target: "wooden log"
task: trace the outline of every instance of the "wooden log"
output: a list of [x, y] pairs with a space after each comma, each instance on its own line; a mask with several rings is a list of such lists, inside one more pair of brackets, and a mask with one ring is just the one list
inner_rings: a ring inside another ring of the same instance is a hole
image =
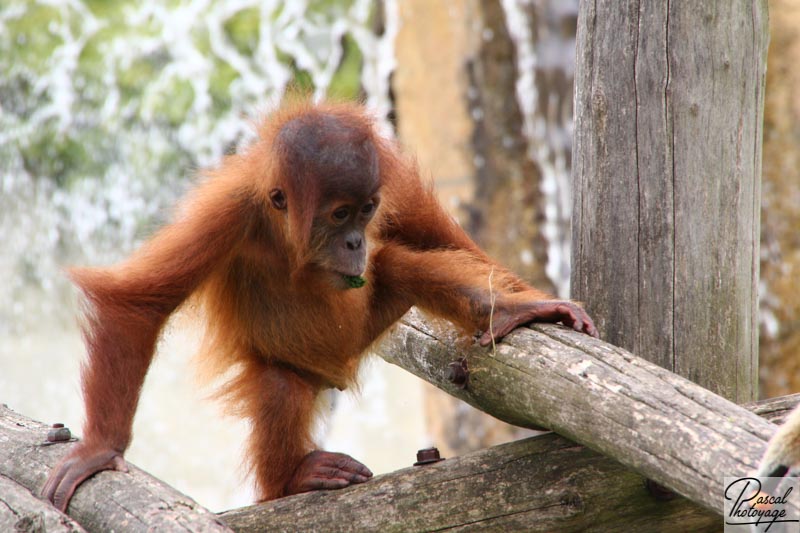
[[[723, 511], [723, 476], [740, 476], [754, 471], [776, 426], [739, 406], [622, 349], [559, 326], [545, 324], [516, 330], [492, 351], [470, 345], [457, 349], [449, 329], [434, 327], [413, 310], [396, 326], [396, 330], [376, 350], [381, 356], [498, 418], [523, 427], [544, 426], [619, 461], [645, 476], [718, 513]], [[470, 370], [468, 387], [462, 390], [446, 380], [445, 373], [449, 363], [464, 356]]]
[[[85, 481], [76, 492], [67, 513], [88, 531], [106, 532], [123, 530], [127, 532], [162, 531], [222, 532], [229, 531], [212, 513], [176, 490], [130, 464], [130, 473], [102, 472]], [[0, 408], [0, 474], [23, 486], [34, 494], [38, 495], [50, 470], [71, 447], [72, 443], [45, 444], [49, 427], [15, 413], [3, 404]]]
[[575, 138], [573, 150], [572, 296], [586, 303], [604, 338], [738, 403], [757, 398], [758, 340], [759, 227], [762, 126], [768, 34], [766, 0], [693, 2], [685, 4], [628, 0], [617, 2], [580, 2], [575, 87]]
[[341, 490], [308, 493], [222, 513], [219, 517], [235, 531], [310, 531], [333, 530], [364, 531], [471, 531], [487, 529], [501, 531], [582, 531], [588, 528], [638, 531], [671, 530], [702, 531], [719, 529], [721, 517], [681, 498], [660, 502], [649, 493], [641, 476], [589, 449], [551, 433], [494, 447], [426, 466], [412, 467], [377, 477], [368, 483]]
[[[644, 478], [598, 453], [551, 433], [459, 457], [422, 468], [411, 468], [377, 477], [369, 483], [344, 490], [305, 494], [222, 513], [219, 518], [236, 531], [268, 530], [273, 531], [318, 530], [331, 528], [331, 524], [345, 523], [350, 530], [434, 530], [442, 527], [463, 528], [508, 528], [534, 531], [581, 530], [590, 525], [631, 529], [670, 529], [677, 526], [692, 531], [714, 530], [719, 527], [719, 517], [682, 498], [659, 502], [646, 488]], [[0, 476], [0, 502], [17, 513], [10, 517], [0, 504], [0, 530], [13, 530], [13, 524], [36, 526], [42, 522], [49, 531], [83, 531], [80, 526], [28, 492], [27, 488], [4, 476]], [[0, 438], [6, 458], [33, 452], [48, 429], [2, 407], [0, 419]], [[799, 394], [750, 404], [748, 409], [778, 423], [800, 401]], [[115, 522], [120, 516], [103, 518], [109, 507], [100, 503], [93, 512], [89, 528], [96, 530], [123, 525], [134, 531], [139, 522]], [[159, 530], [187, 530], [185, 520], [171, 521], [175, 513], [167, 504], [155, 512], [166, 514], [159, 522]], [[96, 477], [116, 477], [120, 482], [141, 486], [139, 477], [107, 473]], [[32, 458], [26, 457], [12, 474], [26, 476]], [[135, 505], [123, 499], [129, 491], [115, 493], [114, 499], [129, 510]]]
[[[337, 529], [336, 524], [345, 524], [350, 531], [431, 531], [443, 529], [468, 530], [582, 531], [590, 528], [624, 531], [719, 531], [721, 517], [681, 497], [664, 501], [657, 499], [647, 487], [644, 478], [603, 455], [551, 433], [475, 452], [424, 467], [409, 468], [377, 477], [368, 483], [339, 491], [309, 493], [221, 513], [220, 518], [235, 531], [284, 531]], [[800, 400], [798, 394], [749, 404], [746, 408], [778, 423]]]
[[777, 425], [782, 424], [786, 418], [800, 403], [800, 393], [767, 399], [742, 405], [745, 408]]
[[80, 525], [66, 515], [60, 512], [51, 505], [39, 499], [26, 488], [7, 477], [0, 475], [0, 531], [19, 532], [81, 533], [85, 531]]

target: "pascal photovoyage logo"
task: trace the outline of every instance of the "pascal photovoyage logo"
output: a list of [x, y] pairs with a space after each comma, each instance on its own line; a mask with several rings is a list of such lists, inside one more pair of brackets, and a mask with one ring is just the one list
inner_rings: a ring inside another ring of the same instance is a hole
[[764, 532], [777, 533], [800, 532], [800, 492], [797, 477], [772, 478], [768, 477], [724, 477], [724, 532]]

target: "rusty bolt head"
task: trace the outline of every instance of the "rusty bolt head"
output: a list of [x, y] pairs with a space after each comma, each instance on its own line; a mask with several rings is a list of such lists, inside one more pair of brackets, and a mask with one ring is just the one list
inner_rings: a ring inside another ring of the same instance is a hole
[[444, 375], [445, 379], [452, 383], [459, 388], [466, 389], [469, 379], [469, 373], [466, 358], [459, 358], [458, 360], [450, 363], [446, 369]]
[[418, 450], [417, 455], [417, 461], [413, 466], [419, 466], [433, 463], [438, 462], [444, 460], [440, 456], [439, 450], [435, 446], [430, 448], [422, 449]]
[[62, 424], [54, 424], [52, 429], [49, 430], [47, 436], [47, 442], [64, 442], [68, 441], [72, 438], [70, 430]]

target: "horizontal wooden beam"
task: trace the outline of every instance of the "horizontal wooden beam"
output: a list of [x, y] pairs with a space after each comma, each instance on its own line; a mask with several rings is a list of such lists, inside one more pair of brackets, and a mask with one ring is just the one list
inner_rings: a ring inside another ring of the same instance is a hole
[[0, 531], [17, 532], [80, 533], [86, 532], [80, 525], [69, 517], [60, 512], [47, 502], [39, 500], [30, 490], [7, 477], [0, 474]]
[[[689, 501], [649, 486], [644, 478], [613, 460], [555, 434], [551, 433], [452, 458], [429, 466], [409, 468], [379, 476], [365, 484], [338, 491], [308, 493], [225, 512], [219, 516], [236, 532], [344, 529], [351, 531], [430, 531], [457, 528], [536, 531], [585, 530], [671, 530], [702, 531], [719, 529], [723, 521], [719, 515]], [[778, 423], [800, 400], [800, 394], [749, 404], [748, 409]]]
[[[557, 325], [542, 324], [516, 330], [494, 348], [485, 349], [458, 341], [448, 324], [430, 323], [413, 309], [376, 350], [381, 356], [497, 418], [524, 427], [543, 426], [614, 459], [666, 487], [718, 513], [723, 513], [723, 476], [742, 476], [755, 470], [775, 426], [748, 410], [712, 393], [693, 383], [615, 346]], [[469, 376], [466, 389], [448, 381], [448, 365], [459, 358], [466, 359]]]
[[[647, 486], [644, 478], [611, 459], [552, 433], [446, 460], [430, 466], [410, 468], [377, 477], [369, 483], [343, 490], [304, 494], [222, 513], [218, 518], [234, 531], [325, 529], [336, 523], [346, 523], [349, 530], [435, 529], [447, 527], [489, 527], [547, 531], [604, 525], [637, 529], [644, 519], [649, 526], [662, 525], [666, 528], [679, 523], [693, 530], [719, 526], [720, 517], [680, 497], [661, 502]], [[160, 530], [218, 531], [225, 528], [202, 511], [202, 521], [193, 517], [197, 504], [132, 467], [133, 475], [105, 471], [88, 482], [94, 485], [91, 494], [77, 496], [69, 511], [91, 531], [105, 531], [114, 524], [126, 523], [129, 530], [145, 529], [156, 523]], [[58, 531], [59, 524], [80, 532], [80, 526], [28, 492], [36, 493], [52, 463], [71, 445], [42, 446], [48, 428], [0, 406], [0, 479], [2, 499], [19, 513], [5, 520], [38, 520], [40, 514], [49, 530]], [[800, 394], [749, 404], [747, 408], [777, 423], [800, 401]]]
[[[130, 464], [130, 473], [102, 472], [83, 483], [76, 492], [68, 508], [68, 514], [86, 530], [102, 532], [123, 530], [127, 532], [182, 531], [224, 532], [230, 530], [220, 522], [216, 516], [185, 495]], [[18, 414], [4, 405], [0, 405], [0, 474], [38, 496], [50, 470], [74, 443], [47, 444], [48, 426]], [[42, 502], [55, 514], [56, 509]]]
[[377, 477], [368, 483], [337, 491], [307, 493], [223, 513], [219, 516], [235, 531], [311, 531], [334, 530], [363, 531], [437, 531], [463, 528], [514, 531], [580, 531], [588, 528], [638, 531], [668, 529], [678, 523], [689, 531], [699, 531], [721, 524], [719, 516], [682, 498], [660, 502], [649, 492], [641, 476], [589, 449], [551, 433], [479, 451], [426, 466], [408, 468]]
[[[754, 467], [774, 426], [746, 409], [778, 423], [798, 402], [800, 394], [739, 407], [615, 347], [556, 326], [545, 325], [514, 332], [493, 350], [479, 349], [456, 338], [445, 323], [438, 327], [412, 312], [378, 350], [384, 357], [480, 408], [510, 422], [530, 426], [548, 426], [579, 437], [621, 462], [551, 433], [418, 468], [410, 468], [374, 478], [370, 483], [343, 490], [305, 494], [213, 515], [187, 497], [132, 466], [130, 475], [105, 471], [85, 483], [76, 494], [68, 512], [89, 531], [102, 531], [124, 523], [129, 530], [171, 530], [214, 531], [264, 529], [316, 529], [339, 523], [355, 530], [427, 529], [485, 526], [543, 531], [603, 524], [636, 528], [640, 524], [682, 524], [697, 529], [719, 526], [719, 516], [682, 498], [661, 502], [645, 484], [645, 476], [675, 490], [695, 480], [703, 490], [684, 492], [719, 514], [715, 501], [721, 498], [723, 469], [719, 468], [710, 477], [704, 468], [725, 464], [737, 476]], [[36, 495], [51, 467], [72, 444], [43, 445], [48, 428], [0, 405], [0, 482], [12, 483], [20, 495], [27, 489]], [[466, 360], [469, 376], [465, 389], [450, 382], [449, 363], [461, 357]], [[676, 471], [699, 470], [685, 479], [667, 472], [673, 463]]]

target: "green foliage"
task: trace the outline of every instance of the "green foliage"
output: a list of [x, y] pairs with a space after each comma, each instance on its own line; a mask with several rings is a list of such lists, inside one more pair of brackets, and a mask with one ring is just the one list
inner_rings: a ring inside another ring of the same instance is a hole
[[309, 93], [314, 87], [313, 79], [309, 73], [309, 72], [299, 67], [293, 57], [279, 49], [276, 51], [276, 55], [279, 61], [291, 69], [293, 85], [293, 87], [303, 93]]
[[164, 58], [152, 57], [137, 57], [128, 65], [123, 66], [118, 65], [115, 72], [116, 80], [123, 97], [123, 104], [127, 103], [131, 100], [138, 100], [142, 95], [148, 84], [152, 82], [156, 75], [164, 66]]
[[346, 10], [350, 8], [354, 4], [354, 0], [309, 0], [307, 8], [309, 12], [324, 13], [334, 12], [341, 16], [345, 14]]
[[215, 75], [211, 78], [209, 89], [213, 102], [213, 108], [216, 110], [229, 109], [232, 104], [230, 93], [230, 85], [238, 76], [236, 71], [228, 64], [217, 59], [214, 59], [214, 69]]
[[259, 39], [259, 31], [260, 27], [259, 10], [255, 8], [241, 10], [228, 19], [224, 25], [227, 36], [241, 54], [247, 55], [251, 55], [255, 52]]
[[8, 31], [4, 33], [0, 47], [5, 57], [9, 58], [13, 56], [16, 60], [35, 72], [40, 72], [47, 67], [46, 59], [52, 56], [57, 47], [64, 43], [63, 38], [49, 30], [51, 23], [59, 23], [63, 21], [58, 9], [54, 7], [32, 4], [23, 16], [16, 17], [7, 25]]
[[361, 90], [360, 77], [360, 72], [363, 61], [363, 56], [355, 41], [350, 35], [346, 35], [343, 40], [343, 46], [344, 52], [342, 61], [331, 81], [328, 91], [329, 95], [337, 98], [354, 99], [358, 98]]
[[[39, 2], [35, 0], [6, 0], [0, 6], [0, 132], [6, 132], [0, 143], [0, 158], [5, 162], [17, 161], [31, 178], [49, 180], [61, 188], [71, 188], [84, 179], [104, 179], [108, 165], [116, 162], [142, 173], [138, 180], [172, 179], [185, 173], [186, 166], [206, 164], [242, 134], [221, 126], [221, 121], [261, 110], [271, 93], [279, 94], [287, 84], [310, 93], [320, 89], [329, 94], [350, 98], [359, 96], [362, 55], [350, 33], [342, 38], [341, 60], [326, 88], [316, 87], [318, 75], [332, 56], [330, 38], [325, 36], [335, 20], [353, 18], [354, 0], [310, 0], [302, 11], [297, 4], [283, 4], [272, 13], [264, 13], [259, 0], [252, 0], [233, 13], [223, 0], [212, 0], [209, 5], [191, 0], [172, 0], [145, 6], [134, 0], [79, 0], [69, 3]], [[272, 59], [258, 56], [265, 23], [273, 41]], [[195, 140], [188, 134], [177, 136], [178, 128], [194, 132]], [[0, 162], [0, 177], [12, 167]]]
[[156, 121], [162, 121], [170, 127], [174, 128], [179, 127], [187, 115], [194, 100], [194, 89], [191, 83], [186, 80], [173, 78], [168, 82], [166, 90], [156, 93], [151, 101], [152, 110], [151, 112]]
[[343, 276], [349, 288], [359, 288], [363, 287], [366, 283], [366, 279], [361, 276]]
[[34, 176], [46, 176], [54, 180], [60, 186], [66, 185], [70, 175], [70, 170], [92, 160], [86, 152], [86, 144], [71, 136], [59, 133], [50, 128], [36, 131], [24, 144], [19, 145], [20, 154], [24, 162], [25, 169]]

